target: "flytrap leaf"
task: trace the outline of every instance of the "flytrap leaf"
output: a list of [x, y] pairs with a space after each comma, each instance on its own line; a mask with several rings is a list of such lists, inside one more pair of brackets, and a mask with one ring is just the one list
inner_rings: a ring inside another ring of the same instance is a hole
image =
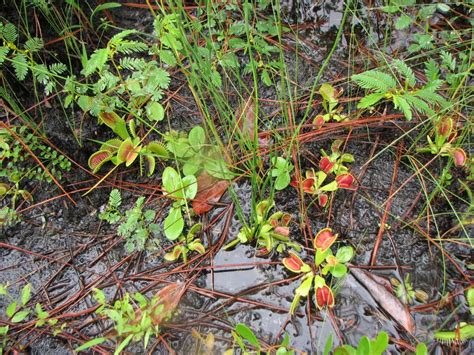
[[164, 232], [167, 239], [172, 240], [176, 240], [181, 234], [184, 228], [184, 220], [182, 215], [181, 208], [171, 208], [169, 213], [164, 222]]
[[99, 115], [99, 120], [103, 123], [107, 125], [109, 127], [118, 135], [123, 139], [125, 139], [129, 138], [129, 134], [128, 133], [126, 124], [123, 118], [122, 118], [117, 114], [114, 112], [101, 112]]
[[132, 142], [131, 138], [129, 138], [122, 142], [122, 143], [118, 151], [117, 156], [119, 162], [125, 162], [127, 167], [131, 165], [137, 157], [139, 153], [141, 150], [141, 146], [139, 145], [135, 146]]
[[96, 173], [101, 167], [104, 163], [108, 161], [112, 158], [112, 154], [110, 151], [106, 150], [99, 150], [91, 155], [89, 158], [88, 163], [89, 168], [91, 169], [93, 173]]

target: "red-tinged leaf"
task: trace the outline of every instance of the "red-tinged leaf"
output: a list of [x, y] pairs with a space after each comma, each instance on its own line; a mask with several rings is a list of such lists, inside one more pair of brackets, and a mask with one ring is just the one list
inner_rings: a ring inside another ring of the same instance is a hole
[[174, 261], [178, 260], [182, 253], [182, 249], [181, 245], [176, 245], [171, 252], [167, 253], [164, 255], [164, 259], [167, 261]]
[[284, 226], [288, 226], [290, 224], [292, 217], [289, 213], [284, 213], [282, 217], [281, 218], [281, 225]]
[[316, 181], [314, 178], [308, 178], [303, 181], [303, 191], [307, 193], [313, 193], [315, 192], [315, 188], [314, 185]]
[[156, 165], [155, 157], [147, 154], [145, 157], [147, 163], [147, 167], [148, 171], [147, 176], [151, 176], [154, 173]]
[[[176, 282], [170, 284], [166, 286], [157, 293], [159, 300], [152, 311], [150, 315], [152, 319], [154, 325], [160, 325], [163, 321], [168, 319], [173, 313], [180, 301], [183, 295], [186, 290], [186, 283], [180, 282]], [[162, 309], [160, 309], [160, 305], [164, 305]]]
[[321, 310], [322, 308], [327, 307], [332, 308], [334, 305], [334, 296], [332, 290], [326, 285], [321, 286], [323, 287], [317, 287], [315, 290], [315, 299], [317, 307]]
[[453, 127], [453, 122], [451, 118], [449, 117], [443, 117], [437, 125], [437, 127], [436, 127], [438, 135], [448, 138], [451, 134]]
[[295, 187], [293, 188], [298, 188], [299, 184], [297, 179], [296, 176], [293, 176], [290, 182], [290, 186]]
[[112, 153], [103, 149], [92, 154], [89, 158], [88, 162], [89, 168], [94, 172], [92, 173], [96, 173], [104, 163], [110, 160], [112, 156]]
[[220, 180], [204, 172], [198, 177], [197, 181], [198, 187], [198, 191], [192, 203], [192, 207], [194, 211], [198, 216], [209, 211], [213, 208], [215, 204], [219, 201], [221, 197], [227, 189], [230, 184], [230, 182], [226, 180]]
[[464, 150], [460, 148], [453, 148], [450, 153], [454, 160], [455, 166], [457, 167], [461, 167], [465, 165], [467, 160], [467, 156]]
[[355, 180], [353, 176], [351, 174], [347, 173], [346, 174], [342, 174], [336, 177], [336, 180], [338, 188], [348, 189], [352, 189], [354, 188], [354, 184], [353, 186]]
[[324, 173], [329, 174], [333, 168], [335, 164], [335, 163], [330, 160], [329, 157], [326, 156], [321, 159], [319, 165], [320, 171], [321, 169]]
[[200, 254], [202, 255], [203, 254], [206, 252], [205, 247], [199, 242], [194, 242], [192, 245], [192, 250], [196, 251]]
[[129, 138], [122, 142], [122, 143], [118, 151], [117, 156], [118, 160], [121, 162], [125, 162], [127, 167], [131, 165], [137, 157], [141, 149], [141, 145], [135, 146], [134, 146], [130, 138]]
[[277, 226], [274, 230], [274, 232], [282, 236], [287, 237], [289, 236], [290, 232], [289, 227], [283, 226]]
[[324, 207], [325, 207], [328, 201], [328, 195], [326, 194], [320, 194], [318, 197], [318, 202], [319, 206]]
[[[415, 329], [415, 324], [407, 307], [404, 306], [398, 298], [386, 289], [385, 285], [378, 283], [375, 277], [374, 278], [372, 273], [353, 267], [350, 270], [352, 274], [366, 290], [368, 290], [371, 297], [395, 320], [412, 335]], [[359, 289], [358, 285], [354, 285], [353, 289], [355, 290]]]
[[258, 249], [258, 250], [256, 254], [257, 257], [260, 257], [268, 255], [271, 252], [266, 248], [265, 247]]
[[323, 252], [327, 250], [336, 240], [338, 236], [338, 235], [333, 233], [331, 228], [326, 228], [321, 230], [320, 230], [315, 237], [313, 243], [315, 249], [319, 249]]
[[114, 128], [119, 120], [120, 120], [120, 116], [119, 116], [114, 112], [103, 112], [99, 114], [99, 119], [104, 123], [111, 128]]
[[317, 130], [318, 129], [321, 128], [324, 124], [325, 122], [324, 117], [322, 115], [318, 115], [314, 118], [313, 123], [313, 124]]
[[299, 273], [302, 271], [302, 267], [305, 265], [303, 261], [295, 254], [290, 252], [290, 257], [286, 258], [283, 259], [283, 265], [292, 272]]

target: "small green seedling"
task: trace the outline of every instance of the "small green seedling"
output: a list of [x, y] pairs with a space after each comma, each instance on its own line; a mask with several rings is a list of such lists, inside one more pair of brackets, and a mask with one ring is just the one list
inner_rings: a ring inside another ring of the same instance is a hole
[[150, 209], [143, 211], [145, 197], [141, 196], [137, 200], [134, 207], [127, 211], [121, 219], [123, 219], [117, 230], [117, 234], [125, 239], [126, 243], [125, 245], [127, 252], [131, 253], [135, 250], [141, 251], [145, 249], [146, 246], [152, 247], [151, 241], [151, 236], [159, 234], [159, 225], [154, 223], [153, 223], [156, 214], [154, 210]]
[[272, 165], [271, 176], [275, 178], [275, 190], [282, 190], [286, 188], [290, 184], [291, 180], [290, 172], [295, 168], [290, 162], [282, 157], [273, 157], [271, 161]]
[[180, 244], [175, 246], [172, 251], [164, 255], [164, 259], [168, 261], [175, 261], [182, 257], [184, 263], [188, 262], [188, 253], [190, 252], [197, 251], [200, 255], [204, 254], [206, 250], [199, 237], [195, 236], [202, 230], [202, 224], [199, 223], [192, 226], [188, 232], [186, 236], [182, 235], [178, 238]]
[[122, 214], [121, 214], [119, 209], [122, 202], [120, 190], [114, 188], [110, 193], [107, 205], [104, 211], [99, 214], [99, 218], [111, 224], [115, 224], [122, 218]]

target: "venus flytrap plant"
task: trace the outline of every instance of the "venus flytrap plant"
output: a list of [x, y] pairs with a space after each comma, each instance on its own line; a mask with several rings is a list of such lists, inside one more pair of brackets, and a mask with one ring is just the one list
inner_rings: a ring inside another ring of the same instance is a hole
[[332, 290], [326, 283], [324, 276], [330, 274], [334, 277], [339, 278], [343, 277], [347, 272], [347, 268], [346, 264], [353, 256], [353, 249], [349, 246], [339, 248], [334, 256], [330, 248], [336, 240], [338, 235], [333, 233], [330, 228], [325, 228], [318, 232], [313, 241], [315, 251], [314, 266], [307, 264], [297, 255], [293, 253], [289, 253], [289, 257], [283, 259], [282, 264], [289, 270], [294, 273], [303, 274], [301, 284], [295, 290], [295, 296], [290, 308], [290, 313], [293, 314], [299, 303], [300, 299], [308, 296], [312, 288], [314, 288], [315, 303], [320, 310], [326, 307], [332, 308], [334, 305], [334, 296]]
[[184, 263], [186, 263], [188, 259], [188, 253], [195, 251], [202, 255], [206, 252], [206, 250], [199, 237], [196, 237], [196, 234], [200, 233], [203, 225], [199, 223], [192, 226], [188, 232], [186, 236], [182, 235], [178, 238], [179, 244], [174, 247], [172, 251], [165, 254], [163, 258], [167, 261], [175, 261], [182, 257]]
[[334, 120], [338, 122], [345, 120], [346, 116], [342, 113], [343, 107], [341, 106], [338, 107], [339, 100], [338, 99], [342, 93], [342, 89], [338, 91], [330, 84], [325, 83], [320, 86], [319, 93], [323, 99], [322, 105], [326, 113], [320, 113], [314, 118], [313, 123], [316, 127], [316, 128], [320, 128], [324, 123], [329, 121]]
[[442, 156], [448, 156], [452, 158], [456, 167], [461, 167], [466, 165], [468, 158], [466, 153], [462, 148], [452, 146], [457, 136], [456, 128], [454, 127], [454, 123], [451, 117], [443, 117], [435, 123], [434, 134], [434, 139], [429, 136], [426, 137], [428, 142], [428, 147], [423, 147], [417, 148], [417, 152], [424, 153], [430, 153], [434, 155], [439, 154]]
[[132, 119], [127, 122], [114, 112], [103, 112], [99, 114], [99, 121], [105, 124], [115, 132], [118, 136], [103, 143], [99, 149], [89, 157], [88, 164], [94, 174], [98, 172], [103, 165], [109, 161], [117, 166], [123, 164], [128, 167], [134, 163], [138, 157], [140, 165], [140, 173], [143, 174], [143, 167], [146, 162], [149, 177], [154, 172], [156, 164], [156, 159], [168, 160], [169, 153], [165, 146], [159, 141], [152, 141], [147, 144], [143, 144], [141, 139], [136, 132], [136, 122]]
[[344, 174], [348, 174], [349, 170], [344, 164], [349, 163], [353, 163], [354, 159], [353, 155], [348, 153], [343, 153], [339, 150], [343, 142], [340, 140], [335, 140], [331, 145], [331, 154], [328, 155], [324, 149], [321, 149], [322, 157], [319, 164], [319, 169], [327, 174], [333, 173], [337, 176]]
[[278, 252], [282, 252], [290, 248], [297, 251], [301, 251], [301, 246], [295, 242], [291, 241], [289, 225], [292, 216], [279, 210], [268, 217], [269, 211], [275, 206], [274, 202], [270, 200], [263, 200], [258, 203], [256, 207], [256, 222], [253, 227], [243, 226], [239, 232], [237, 238], [233, 240], [223, 247], [225, 251], [234, 247], [238, 244], [247, 244], [256, 241], [258, 251], [257, 256], [264, 256], [270, 253], [274, 250]]

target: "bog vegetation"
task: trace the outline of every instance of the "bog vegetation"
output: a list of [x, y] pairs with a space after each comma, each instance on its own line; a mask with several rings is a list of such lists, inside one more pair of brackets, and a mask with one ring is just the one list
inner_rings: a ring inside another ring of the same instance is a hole
[[[470, 2], [417, 4], [414, 0], [360, 1], [328, 1], [310, 5], [305, 1], [254, 0], [141, 2], [21, 0], [3, 3], [0, 14], [0, 227], [3, 232], [0, 242], [6, 258], [0, 267], [0, 353], [42, 351], [53, 346], [72, 352], [266, 353], [381, 354], [386, 351], [425, 354], [440, 348], [448, 352], [472, 351], [474, 299], [472, 245], [474, 159], [472, 155], [472, 45], [473, 6]], [[77, 284], [55, 296], [70, 273], [77, 275]], [[270, 311], [283, 316], [270, 325], [257, 321]], [[260, 276], [242, 280], [238, 270], [252, 270]], [[361, 292], [357, 302], [347, 297], [347, 289]], [[228, 272], [227, 280], [220, 286], [215, 274]], [[373, 327], [357, 323], [371, 313]], [[24, 239], [22, 232], [30, 230], [34, 243]], [[221, 287], [247, 282], [244, 289]], [[373, 166], [378, 172], [369, 179], [365, 176]], [[7, 257], [11, 251], [20, 258], [12, 262]], [[414, 314], [428, 314], [426, 322]]]

